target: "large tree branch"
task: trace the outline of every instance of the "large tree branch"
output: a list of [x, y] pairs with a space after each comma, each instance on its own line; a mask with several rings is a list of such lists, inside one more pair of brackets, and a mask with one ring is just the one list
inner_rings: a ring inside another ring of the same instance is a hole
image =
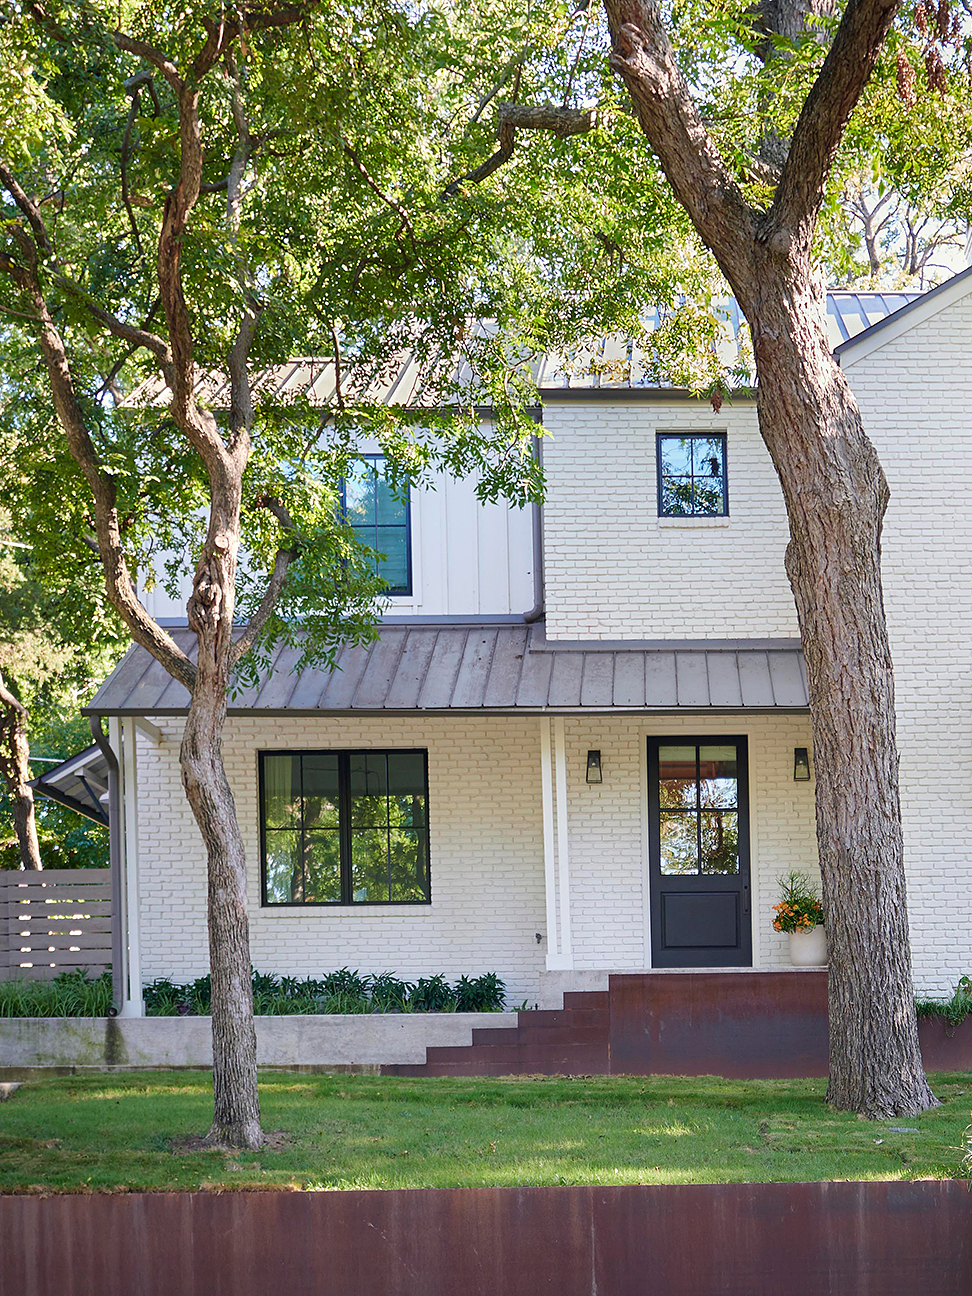
[[57, 269], [54, 275], [54, 282], [87, 310], [90, 315], [110, 332], [135, 347], [144, 348], [151, 352], [159, 362], [167, 382], [171, 380], [171, 359], [168, 348], [162, 338], [146, 329], [125, 322], [91, 298], [84, 289], [61, 270], [39, 206], [22, 188], [9, 165], [0, 159], [0, 183], [9, 193], [29, 224], [36, 247], [36, 253], [50, 261]]
[[134, 639], [147, 649], [172, 675], [192, 691], [196, 668], [177, 644], [150, 616], [138, 597], [125, 557], [117, 505], [117, 494], [113, 478], [102, 471], [88, 431], [73, 379], [64, 343], [47, 307], [39, 282], [35, 250], [25, 230], [14, 228], [27, 263], [17, 280], [28, 296], [37, 319], [36, 329], [50, 384], [56, 412], [72, 455], [85, 477], [94, 500], [97, 543], [110, 599], [129, 628]]
[[787, 237], [799, 236], [804, 243], [809, 242], [823, 196], [823, 190], [845, 128], [874, 67], [883, 42], [900, 7], [900, 0], [848, 0], [829, 52], [800, 112], [766, 227]]
[[755, 283], [752, 252], [755, 229], [755, 215], [703, 123], [676, 59], [655, 0], [605, 0], [613, 47], [609, 62], [627, 86], [639, 123], [654, 150], [678, 200], [684, 206], [704, 242], [711, 249], [742, 304], [752, 300]]
[[299, 550], [296, 540], [296, 529], [288, 511], [280, 500], [269, 496], [262, 496], [257, 502], [272, 513], [291, 540], [289, 548], [279, 548], [275, 557], [274, 567], [261, 600], [241, 635], [233, 642], [232, 661], [234, 665], [254, 647], [279, 599], [285, 584], [289, 566], [297, 558]]

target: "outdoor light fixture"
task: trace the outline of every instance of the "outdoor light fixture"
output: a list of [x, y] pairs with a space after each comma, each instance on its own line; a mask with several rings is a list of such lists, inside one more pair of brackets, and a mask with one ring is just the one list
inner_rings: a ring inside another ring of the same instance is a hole
[[794, 768], [793, 775], [794, 781], [809, 781], [811, 776], [810, 769], [809, 757], [807, 748], [794, 748]]
[[588, 784], [601, 784], [603, 780], [602, 776], [601, 755], [600, 750], [588, 750], [587, 755], [586, 780]]

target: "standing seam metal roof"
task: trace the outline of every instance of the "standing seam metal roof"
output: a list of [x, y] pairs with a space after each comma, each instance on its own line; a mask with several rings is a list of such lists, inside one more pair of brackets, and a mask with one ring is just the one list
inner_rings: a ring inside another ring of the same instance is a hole
[[[316, 713], [540, 711], [807, 709], [808, 705], [806, 674], [798, 641], [573, 642], [545, 640], [543, 626], [486, 624], [412, 624], [384, 625], [376, 642], [366, 646], [347, 645], [339, 651], [334, 672], [314, 666], [298, 670], [299, 648], [281, 647], [258, 685], [229, 697], [230, 714]], [[188, 709], [188, 693], [143, 648], [131, 649], [85, 710], [87, 714], [144, 715], [182, 714]], [[172, 635], [188, 653], [194, 650], [195, 635], [179, 628]]]

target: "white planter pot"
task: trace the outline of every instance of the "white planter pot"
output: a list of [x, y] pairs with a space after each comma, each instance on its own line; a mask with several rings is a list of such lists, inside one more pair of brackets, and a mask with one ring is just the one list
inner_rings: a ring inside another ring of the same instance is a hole
[[827, 961], [827, 947], [825, 929], [821, 923], [810, 931], [789, 933], [790, 965], [801, 967], [824, 966]]

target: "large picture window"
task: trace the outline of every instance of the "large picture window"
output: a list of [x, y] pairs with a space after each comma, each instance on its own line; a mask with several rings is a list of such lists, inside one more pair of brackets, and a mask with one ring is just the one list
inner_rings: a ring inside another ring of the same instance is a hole
[[323, 905], [391, 903], [427, 903], [430, 899], [428, 832], [427, 752], [414, 750], [267, 752], [260, 755], [261, 825], [264, 905]]
[[726, 436], [720, 433], [684, 435], [659, 433], [657, 439], [658, 491], [658, 516], [724, 516], [728, 514], [728, 500], [726, 466]]
[[389, 594], [411, 594], [410, 506], [408, 485], [393, 489], [388, 477], [385, 457], [378, 455], [365, 455], [356, 461], [342, 485], [342, 504], [346, 521], [352, 528], [357, 539], [378, 553], [378, 572], [387, 583]]

